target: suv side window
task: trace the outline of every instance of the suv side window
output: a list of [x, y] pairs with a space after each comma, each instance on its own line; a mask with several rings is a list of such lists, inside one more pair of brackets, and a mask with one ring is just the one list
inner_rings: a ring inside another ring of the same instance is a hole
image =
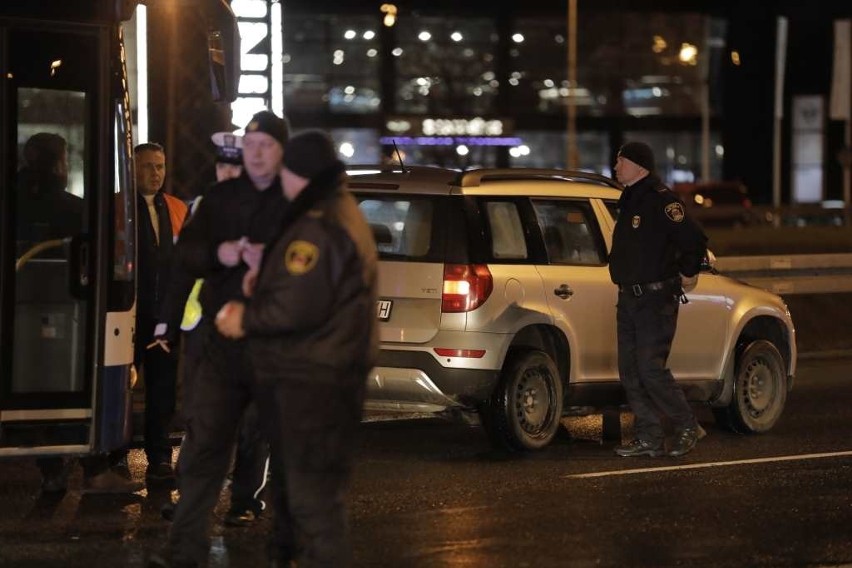
[[533, 205], [542, 233], [550, 264], [589, 265], [603, 265], [605, 256], [601, 245], [597, 225], [593, 220], [593, 212], [587, 202], [567, 200], [548, 200], [534, 199]]
[[517, 260], [528, 258], [527, 246], [520, 214], [516, 203], [511, 201], [487, 201], [485, 205], [491, 236], [491, 252], [494, 260], [509, 259]]

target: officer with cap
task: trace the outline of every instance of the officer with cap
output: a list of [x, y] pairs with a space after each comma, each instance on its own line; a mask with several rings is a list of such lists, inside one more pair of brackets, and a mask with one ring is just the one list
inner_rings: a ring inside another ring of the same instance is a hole
[[[273, 472], [271, 484], [275, 498], [276, 518], [272, 549], [276, 566], [289, 566], [294, 559], [301, 566], [345, 567], [352, 564], [344, 496], [352, 464], [353, 436], [359, 425], [368, 373], [377, 358], [378, 341], [374, 310], [376, 298], [377, 250], [371, 231], [346, 185], [344, 168], [328, 135], [314, 129], [294, 136], [288, 144], [281, 173], [282, 191], [291, 204], [280, 233], [268, 250], [248, 302], [233, 301], [225, 305], [215, 323], [222, 334], [237, 341], [246, 341], [257, 381], [255, 394], [262, 422], [267, 429], [272, 452]], [[295, 533], [303, 538], [297, 548]]]
[[[633, 441], [615, 449], [615, 453], [623, 457], [646, 456], [681, 456], [691, 451], [705, 434], [680, 388], [666, 365], [676, 328], [679, 304], [686, 301], [685, 293], [696, 287], [701, 263], [706, 251], [706, 237], [698, 226], [686, 215], [683, 205], [655, 174], [654, 151], [642, 142], [628, 142], [620, 149], [615, 166], [616, 177], [625, 188], [618, 204], [618, 213], [609, 261], [611, 279], [618, 287], [617, 324], [619, 376], [629, 404], [635, 416]], [[660, 413], [666, 416], [673, 422], [676, 438], [667, 452]]]
[[242, 136], [229, 132], [216, 132], [210, 137], [216, 147], [215, 168], [216, 166], [216, 181], [222, 181], [239, 177], [242, 172]]
[[264, 247], [279, 229], [287, 204], [279, 189], [279, 173], [289, 132], [288, 122], [267, 110], [254, 115], [246, 127], [242, 142], [244, 172], [240, 177], [218, 183], [209, 189], [182, 232], [176, 251], [178, 260], [193, 277], [205, 279], [200, 294], [202, 309], [203, 352], [196, 373], [190, 413], [186, 418], [186, 435], [182, 444], [179, 465], [181, 495], [177, 503], [167, 545], [163, 555], [153, 555], [149, 560], [150, 566], [188, 565], [205, 565], [209, 551], [209, 522], [226, 474], [236, 433], [251, 396], [253, 372], [242, 341], [231, 341], [220, 334], [212, 324], [219, 309], [228, 301], [243, 298], [242, 282], [247, 270], [258, 267]]

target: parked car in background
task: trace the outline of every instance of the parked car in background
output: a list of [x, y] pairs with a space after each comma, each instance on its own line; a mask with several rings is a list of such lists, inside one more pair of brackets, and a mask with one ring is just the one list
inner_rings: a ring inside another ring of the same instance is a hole
[[[425, 167], [374, 166], [351, 168], [349, 185], [375, 234], [380, 257], [378, 315], [381, 340], [381, 357], [369, 377], [368, 409], [438, 412], [478, 418], [496, 446], [520, 450], [543, 448], [553, 439], [564, 412], [621, 405], [625, 402], [617, 371], [616, 314], [617, 289], [610, 281], [607, 262], [621, 192], [611, 179], [582, 172], [524, 169], [484, 169], [465, 172]], [[669, 364], [690, 400], [709, 404], [720, 423], [743, 433], [769, 430], [780, 417], [796, 370], [796, 344], [793, 322], [781, 297], [715, 273], [710, 262], [681, 312]]]
[[760, 221], [758, 214], [752, 210], [752, 203], [745, 185], [739, 182], [726, 182], [682, 183], [673, 185], [673, 190], [683, 201], [690, 215], [704, 227], [736, 227], [754, 224]]

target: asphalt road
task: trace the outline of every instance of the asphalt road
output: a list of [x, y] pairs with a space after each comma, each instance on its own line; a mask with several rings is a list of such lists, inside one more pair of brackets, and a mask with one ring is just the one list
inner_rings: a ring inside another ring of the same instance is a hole
[[[433, 419], [370, 422], [364, 426], [359, 463], [350, 495], [355, 566], [423, 567], [656, 566], [852, 566], [852, 360], [802, 360], [784, 417], [773, 431], [763, 436], [739, 436], [717, 428], [708, 409], [699, 409], [699, 419], [710, 435], [685, 458], [618, 458], [612, 453], [613, 441], [602, 440], [600, 416], [566, 419], [567, 435], [542, 452], [520, 456], [492, 452], [479, 429]], [[157, 512], [166, 495], [142, 491], [130, 497], [80, 496], [78, 470], [69, 491], [60, 501], [40, 498], [38, 472], [30, 461], [0, 461], [0, 566], [143, 566], [145, 554], [160, 547], [168, 528]], [[270, 525], [268, 515], [253, 529], [223, 529], [219, 523], [227, 501], [221, 500], [211, 546], [211, 567], [251, 567], [265, 565], [264, 541]], [[144, 464], [136, 450], [131, 469], [142, 478]], [[630, 416], [623, 417], [624, 433], [629, 432]]]

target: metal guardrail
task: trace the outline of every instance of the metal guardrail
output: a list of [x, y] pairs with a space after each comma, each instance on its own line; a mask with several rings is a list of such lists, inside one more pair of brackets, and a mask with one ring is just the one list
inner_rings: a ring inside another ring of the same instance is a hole
[[852, 292], [852, 254], [835, 254], [783, 255], [759, 256], [734, 256], [717, 258], [715, 267], [721, 273], [780, 295]]

